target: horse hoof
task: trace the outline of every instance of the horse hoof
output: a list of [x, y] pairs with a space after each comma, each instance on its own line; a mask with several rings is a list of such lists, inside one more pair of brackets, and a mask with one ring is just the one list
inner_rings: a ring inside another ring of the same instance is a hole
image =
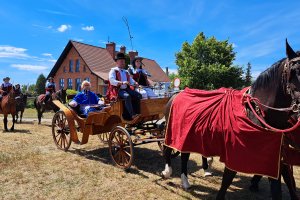
[[172, 168], [168, 166], [168, 164], [165, 165], [165, 169], [166, 170], [162, 171], [161, 176], [162, 174], [163, 178], [170, 178], [172, 173]]
[[213, 173], [212, 172], [208, 170], [204, 170], [204, 177], [211, 176], [213, 176]]
[[191, 185], [189, 184], [187, 176], [183, 173], [181, 175], [181, 183], [184, 190], [187, 190], [191, 188]]

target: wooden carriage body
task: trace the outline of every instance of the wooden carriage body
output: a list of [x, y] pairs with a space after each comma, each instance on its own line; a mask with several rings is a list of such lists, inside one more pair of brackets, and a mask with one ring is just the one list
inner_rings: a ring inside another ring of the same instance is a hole
[[[133, 123], [129, 121], [124, 120], [122, 116], [123, 110], [123, 102], [122, 100], [112, 103], [108, 109], [104, 109], [99, 112], [92, 112], [85, 118], [80, 117], [72, 108], [63, 104], [59, 101], [55, 100], [52, 102], [61, 109], [54, 115], [52, 123], [52, 132], [54, 141], [58, 148], [67, 151], [72, 142], [83, 145], [87, 143], [90, 135], [98, 135], [101, 141], [109, 144], [110, 152], [113, 160], [117, 166], [124, 168], [128, 168], [131, 166], [133, 159], [133, 147], [137, 145], [153, 142], [157, 142], [162, 151], [162, 145], [164, 138], [164, 126], [159, 121], [164, 117], [165, 106], [170, 98], [166, 97], [165, 98], [147, 99], [142, 99], [140, 105], [141, 117]], [[82, 132], [82, 138], [78, 138], [78, 132]]]

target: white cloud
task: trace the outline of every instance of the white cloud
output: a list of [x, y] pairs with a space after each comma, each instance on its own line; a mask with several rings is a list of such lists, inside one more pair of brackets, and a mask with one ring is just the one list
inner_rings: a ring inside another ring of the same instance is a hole
[[25, 53], [27, 50], [27, 49], [4, 45], [0, 45], [0, 58], [28, 58], [29, 56]]
[[174, 74], [178, 74], [178, 69], [174, 69], [170, 68], [168, 69], [169, 73], [169, 74], [174, 73]]
[[57, 31], [61, 32], [65, 32], [66, 30], [71, 29], [71, 25], [66, 25], [65, 24], [61, 25], [58, 29], [57, 27]]
[[39, 71], [46, 70], [49, 68], [45, 66], [34, 65], [24, 64], [12, 64], [11, 67], [16, 68], [20, 70], [33, 71]]
[[44, 53], [41, 55], [48, 57], [52, 57], [52, 54], [50, 53]]
[[81, 28], [83, 29], [81, 30], [89, 31], [93, 31], [94, 30], [94, 26], [86, 26]]

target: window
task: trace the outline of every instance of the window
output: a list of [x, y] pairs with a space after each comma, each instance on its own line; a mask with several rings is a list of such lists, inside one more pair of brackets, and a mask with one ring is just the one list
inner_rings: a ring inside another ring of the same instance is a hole
[[68, 89], [72, 89], [72, 79], [70, 78], [68, 78]]
[[84, 64], [83, 68], [83, 72], [86, 72], [86, 66]]
[[74, 88], [78, 91], [81, 91], [81, 79], [80, 78], [76, 78], [75, 80], [76, 84], [76, 88]]
[[66, 73], [66, 66], [63, 67], [63, 72]]
[[64, 89], [64, 79], [62, 77], [60, 80], [59, 78], [59, 83], [60, 89]]
[[80, 70], [80, 60], [78, 58], [76, 61], [76, 65], [75, 72], [79, 72]]
[[73, 60], [69, 60], [69, 72], [73, 72]]
[[83, 79], [90, 82], [90, 78], [89, 77], [85, 77], [87, 78]]

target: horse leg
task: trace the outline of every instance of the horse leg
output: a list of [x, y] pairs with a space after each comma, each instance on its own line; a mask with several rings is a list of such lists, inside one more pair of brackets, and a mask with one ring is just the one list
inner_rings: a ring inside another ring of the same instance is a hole
[[38, 109], [38, 124], [41, 124], [41, 120], [43, 112], [43, 111]]
[[278, 179], [274, 179], [270, 178], [269, 179], [271, 189], [271, 192], [272, 200], [281, 200], [282, 198], [281, 182], [281, 173]]
[[20, 123], [22, 123], [22, 119], [24, 110], [22, 111], [20, 111]]
[[11, 128], [9, 129], [12, 131], [14, 131], [15, 117], [14, 113], [13, 115], [12, 113], [12, 121], [13, 123]]
[[251, 184], [249, 188], [250, 190], [250, 191], [254, 192], [258, 192], [259, 191], [259, 187], [258, 185], [262, 177], [263, 176], [258, 175], [254, 175], [251, 180]]
[[283, 164], [281, 166], [282, 168], [281, 173], [284, 180], [288, 188], [291, 200], [299, 200], [299, 199], [296, 193], [296, 188], [295, 179], [294, 179], [292, 166]]
[[16, 113], [16, 124], [18, 121], [19, 115], [18, 114], [18, 110]]
[[226, 167], [225, 167], [222, 180], [222, 184], [220, 189], [218, 193], [216, 198], [217, 200], [221, 200], [225, 199], [225, 195], [228, 188], [232, 183], [233, 180], [237, 172], [231, 170]]
[[4, 115], [4, 120], [3, 118], [4, 126], [5, 131], [8, 131], [7, 124], [8, 120], [7, 122], [7, 115]]
[[162, 176], [165, 178], [170, 178], [171, 174], [172, 174], [171, 159], [172, 149], [169, 147], [165, 146], [164, 149], [164, 157], [166, 162], [165, 167], [165, 168], [162, 172]]
[[185, 189], [189, 189], [191, 187], [188, 181], [187, 172], [187, 166], [190, 154], [191, 153], [181, 153], [181, 183], [183, 188]]
[[208, 176], [212, 176], [211, 166], [213, 161], [213, 158], [212, 157], [208, 157], [208, 158], [202, 156], [202, 167], [204, 171], [204, 177]]

